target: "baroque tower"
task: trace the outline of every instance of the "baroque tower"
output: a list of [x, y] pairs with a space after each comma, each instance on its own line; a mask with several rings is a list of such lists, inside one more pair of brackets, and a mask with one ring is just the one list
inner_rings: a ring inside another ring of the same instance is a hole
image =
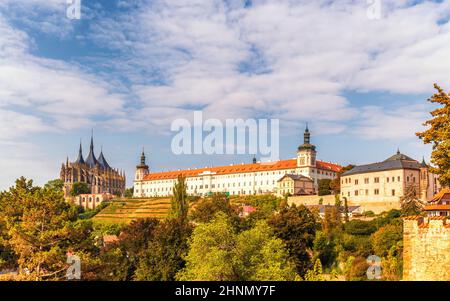
[[316, 163], [316, 147], [310, 143], [310, 133], [307, 124], [304, 133], [304, 143], [298, 147], [297, 158], [297, 167], [315, 167]]

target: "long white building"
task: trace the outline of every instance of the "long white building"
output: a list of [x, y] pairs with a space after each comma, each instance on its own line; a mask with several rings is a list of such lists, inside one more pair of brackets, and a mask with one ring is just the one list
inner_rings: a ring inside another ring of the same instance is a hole
[[143, 151], [141, 157], [141, 162], [136, 168], [134, 184], [134, 197], [147, 197], [170, 196], [174, 185], [179, 175], [186, 177], [187, 188], [187, 194], [194, 195], [204, 196], [214, 192], [224, 192], [233, 195], [247, 195], [277, 193], [277, 183], [283, 176], [288, 174], [305, 176], [313, 180], [316, 190], [319, 179], [334, 179], [341, 169], [340, 165], [316, 160], [316, 147], [310, 143], [310, 133], [307, 127], [304, 133], [304, 143], [298, 147], [297, 157], [293, 159], [280, 161], [269, 163], [264, 163], [256, 162], [255, 158], [252, 164], [244, 164], [173, 171], [152, 173], [145, 161], [145, 155]]

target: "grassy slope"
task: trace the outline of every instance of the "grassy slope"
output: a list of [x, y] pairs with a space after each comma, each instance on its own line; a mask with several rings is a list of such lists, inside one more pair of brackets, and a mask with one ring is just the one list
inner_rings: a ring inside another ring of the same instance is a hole
[[98, 221], [116, 223], [127, 223], [134, 219], [151, 217], [158, 218], [165, 218], [169, 212], [170, 208], [170, 198], [156, 198], [134, 199], [128, 198], [126, 199], [117, 199], [112, 201], [111, 204], [98, 213], [93, 219], [94, 221]]

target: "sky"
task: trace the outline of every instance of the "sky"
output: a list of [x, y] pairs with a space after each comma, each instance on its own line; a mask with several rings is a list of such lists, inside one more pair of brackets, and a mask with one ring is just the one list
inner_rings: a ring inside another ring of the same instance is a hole
[[153, 0], [81, 0], [81, 19], [68, 19], [66, 0], [0, 0], [0, 190], [9, 188], [19, 176], [25, 176], [40, 185], [51, 179], [58, 178], [61, 165], [67, 159], [75, 161], [81, 138], [85, 157], [93, 129], [96, 156], [102, 150], [110, 165], [126, 172], [128, 188], [144, 146], [151, 171], [158, 171], [246, 162], [250, 162], [253, 155], [176, 155], [171, 152], [171, 141], [175, 133], [170, 131], [171, 123], [178, 118], [191, 119], [195, 110], [201, 110], [205, 118], [257, 118], [280, 119], [280, 158], [285, 159], [294, 157], [307, 122], [318, 151], [318, 159], [341, 164], [360, 164], [381, 161], [399, 150], [417, 159], [429, 159], [431, 148], [415, 137], [434, 106], [426, 101], [434, 93], [433, 84], [437, 84], [450, 91], [450, 1], [370, 0], [290, 0]]

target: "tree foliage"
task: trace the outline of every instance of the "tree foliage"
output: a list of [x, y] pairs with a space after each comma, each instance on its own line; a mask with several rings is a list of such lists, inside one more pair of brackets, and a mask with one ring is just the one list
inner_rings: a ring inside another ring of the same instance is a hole
[[85, 258], [89, 256], [88, 252], [95, 251], [94, 243], [89, 239], [92, 228], [91, 222], [77, 220], [77, 208], [65, 202], [62, 192], [47, 186], [46, 188], [34, 187], [31, 180], [28, 181], [22, 177], [16, 181], [16, 186], [1, 195], [0, 206], [0, 217], [6, 228], [8, 235], [8, 244], [16, 255], [20, 275], [27, 279], [39, 280], [48, 279], [59, 279], [64, 276], [67, 268], [66, 255], [68, 251], [80, 254]]
[[427, 100], [434, 104], [440, 105], [440, 107], [432, 111], [431, 114], [432, 118], [424, 122], [424, 126], [430, 127], [426, 130], [415, 134], [426, 144], [432, 144], [432, 148], [431, 163], [434, 165], [430, 167], [430, 171], [435, 174], [439, 175], [439, 180], [442, 186], [450, 186], [450, 135], [449, 137], [450, 129], [450, 93], [447, 93], [435, 83], [434, 88], [438, 91]]
[[312, 265], [311, 260], [311, 256], [317, 225], [315, 215], [303, 205], [299, 206], [292, 205], [292, 206], [281, 209], [279, 213], [273, 216], [268, 222], [273, 229], [276, 236], [284, 241], [291, 258], [295, 264], [297, 272], [302, 277]]
[[401, 210], [403, 216], [408, 216], [419, 215], [423, 210], [423, 205], [417, 195], [416, 187], [412, 185], [410, 185], [406, 187], [404, 195], [400, 198]]
[[71, 189], [70, 194], [72, 196], [77, 196], [81, 194], [88, 194], [91, 192], [87, 184], [88, 183], [80, 182], [74, 182]]
[[291, 261], [282, 241], [274, 236], [269, 226], [263, 221], [254, 228], [237, 233], [230, 220], [223, 212], [219, 212], [211, 222], [201, 224], [195, 228], [189, 243], [190, 248], [186, 260], [186, 267], [176, 275], [178, 280], [200, 280], [231, 281], [256, 280], [260, 281], [269, 280], [294, 280], [296, 276], [294, 265]]
[[171, 201], [171, 209], [170, 216], [173, 218], [177, 218], [186, 219], [187, 217], [189, 206], [189, 202], [187, 192], [187, 186], [185, 176], [179, 175], [175, 184], [173, 188], [173, 193]]

